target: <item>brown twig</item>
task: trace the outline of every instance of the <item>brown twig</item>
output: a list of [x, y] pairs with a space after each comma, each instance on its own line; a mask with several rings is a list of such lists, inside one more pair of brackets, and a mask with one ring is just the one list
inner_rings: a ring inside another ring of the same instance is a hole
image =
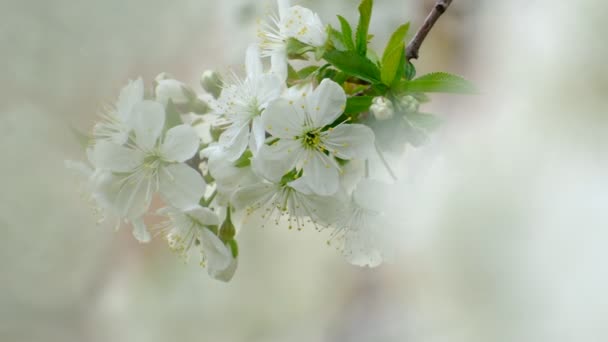
[[437, 1], [433, 8], [418, 31], [412, 39], [408, 44], [406, 48], [406, 57], [408, 61], [419, 58], [419, 50], [423, 42], [437, 21], [447, 9], [453, 1], [451, 0], [437, 0]]

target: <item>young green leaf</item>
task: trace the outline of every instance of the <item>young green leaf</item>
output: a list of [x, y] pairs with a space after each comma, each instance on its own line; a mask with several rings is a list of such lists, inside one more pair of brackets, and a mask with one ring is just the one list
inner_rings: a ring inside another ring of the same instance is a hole
[[398, 49], [402, 49], [401, 47], [410, 28], [410, 23], [406, 23], [398, 28], [392, 35], [384, 51], [383, 58], [383, 62], [394, 50]]
[[360, 5], [358, 9], [359, 9], [360, 16], [356, 34], [356, 51], [362, 56], [366, 56], [367, 51], [368, 35], [369, 27], [371, 19], [373, 3], [373, 0], [363, 0]]
[[432, 132], [439, 128], [443, 122], [442, 119], [432, 114], [416, 112], [417, 113], [408, 113], [407, 118], [412, 125], [418, 128], [422, 129], [427, 132]]
[[329, 38], [332, 44], [337, 50], [342, 51], [346, 51], [351, 49], [347, 47], [347, 46], [344, 40], [344, 37], [342, 33], [331, 27], [329, 27]]
[[402, 66], [404, 62], [405, 46], [404, 42], [401, 42], [400, 45], [395, 48], [389, 53], [384, 55], [382, 62], [381, 77], [383, 83], [388, 86], [391, 86], [397, 77], [400, 70], [404, 70]]
[[333, 50], [325, 53], [324, 58], [326, 61], [347, 74], [354, 76], [371, 83], [380, 83], [380, 70], [375, 64], [365, 57], [359, 55], [355, 52], [347, 51], [341, 51]]
[[368, 111], [372, 103], [374, 96], [357, 96], [353, 97], [347, 98], [347, 102], [344, 114], [349, 115], [363, 112]]
[[304, 79], [310, 76], [310, 75], [320, 69], [319, 68], [318, 66], [312, 65], [314, 66], [309, 66], [297, 71], [297, 75], [299, 78], [300, 79]]
[[399, 88], [400, 90], [408, 92], [416, 92], [427, 93], [431, 92], [448, 93], [454, 93], [469, 94], [476, 93], [477, 91], [476, 87], [470, 82], [459, 76], [442, 72], [438, 72], [425, 75], [411, 81], [407, 81], [400, 83]]
[[355, 46], [353, 41], [353, 37], [352, 28], [348, 21], [343, 17], [339, 15], [337, 16], [340, 22], [343, 38], [343, 40], [342, 40], [345, 45], [347, 49], [352, 51], [355, 50]]

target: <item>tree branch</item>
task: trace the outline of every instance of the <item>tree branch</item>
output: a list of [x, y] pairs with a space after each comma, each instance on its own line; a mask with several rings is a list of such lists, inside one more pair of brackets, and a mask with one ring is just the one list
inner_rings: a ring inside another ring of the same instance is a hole
[[453, 1], [451, 0], [437, 0], [437, 1], [433, 8], [418, 31], [413, 38], [408, 44], [406, 48], [406, 55], [407, 61], [419, 58], [419, 50], [421, 46], [428, 34], [431, 30], [437, 21], [447, 9]]

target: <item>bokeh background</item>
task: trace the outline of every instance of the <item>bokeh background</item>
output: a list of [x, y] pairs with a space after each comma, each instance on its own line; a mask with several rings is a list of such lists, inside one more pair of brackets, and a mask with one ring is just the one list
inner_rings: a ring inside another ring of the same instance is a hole
[[[241, 258], [238, 273], [228, 285], [212, 280], [196, 263], [185, 265], [172, 255], [161, 241], [146, 245], [135, 244], [127, 228], [114, 234], [111, 223], [99, 223], [93, 210], [78, 192], [77, 180], [64, 167], [64, 160], [84, 158], [69, 128], [90, 129], [101, 106], [112, 101], [126, 81], [141, 76], [150, 84], [156, 74], [164, 71], [196, 87], [203, 70], [240, 68], [247, 45], [255, 39], [256, 22], [272, 9], [272, 2], [247, 0], [118, 1], [8, 0], [0, 2], [0, 264], [0, 341], [421, 341], [608, 341], [608, 272], [606, 268], [608, 236], [608, 106], [607, 29], [604, 23], [608, 7], [603, 1], [456, 0], [422, 47], [419, 73], [442, 70], [467, 76], [483, 91], [476, 97], [437, 96], [425, 110], [441, 114], [447, 122], [428, 145], [393, 158], [402, 181], [393, 203], [402, 209], [395, 240], [401, 243], [393, 262], [372, 270], [351, 267], [325, 242], [327, 236], [311, 231], [293, 232], [282, 229], [248, 229], [240, 234]], [[409, 20], [418, 28], [434, 0], [377, 0], [371, 30], [380, 49], [395, 26]], [[318, 11], [324, 22], [336, 24], [335, 13], [355, 21], [357, 0], [293, 1]]]

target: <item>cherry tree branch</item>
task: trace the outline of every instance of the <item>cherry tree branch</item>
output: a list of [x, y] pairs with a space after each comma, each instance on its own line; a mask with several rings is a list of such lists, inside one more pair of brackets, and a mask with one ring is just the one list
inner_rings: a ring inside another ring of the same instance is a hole
[[429, 33], [435, 24], [438, 20], [445, 12], [452, 2], [452, 0], [437, 0], [437, 1], [433, 8], [418, 31], [412, 39], [408, 44], [406, 48], [406, 57], [408, 61], [419, 58], [419, 50], [422, 44]]

